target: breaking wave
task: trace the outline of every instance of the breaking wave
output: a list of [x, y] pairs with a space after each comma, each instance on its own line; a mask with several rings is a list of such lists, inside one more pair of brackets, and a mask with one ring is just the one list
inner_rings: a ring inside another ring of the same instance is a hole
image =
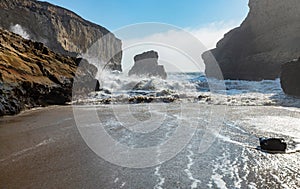
[[[110, 102], [125, 102], [129, 99], [138, 97], [143, 98], [171, 98], [180, 101], [195, 101], [199, 103], [206, 103], [220, 105], [254, 106], [263, 105], [277, 105], [292, 106], [296, 107], [300, 104], [298, 99], [285, 95], [281, 88], [279, 79], [274, 80], [252, 81], [230, 80], [225, 80], [223, 81], [211, 79], [208, 81], [204, 74], [200, 72], [190, 73], [168, 73], [168, 79], [164, 80], [157, 77], [129, 77], [126, 73], [112, 72], [100, 72], [98, 76], [102, 90], [98, 92], [94, 92], [89, 95], [88, 101], [93, 102], [99, 102], [100, 99], [110, 99]], [[222, 84], [226, 86], [210, 90], [210, 86]]]

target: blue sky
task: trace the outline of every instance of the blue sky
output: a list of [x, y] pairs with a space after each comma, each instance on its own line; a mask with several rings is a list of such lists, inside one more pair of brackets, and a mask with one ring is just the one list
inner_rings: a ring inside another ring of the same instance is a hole
[[227, 22], [230, 21], [241, 22], [245, 17], [248, 11], [248, 0], [45, 0], [51, 3], [62, 6], [75, 12], [86, 19], [101, 25], [110, 30], [115, 30], [127, 25], [143, 22], [161, 22], [170, 24], [184, 28], [190, 27], [189, 28], [201, 27], [210, 23], [223, 21]]

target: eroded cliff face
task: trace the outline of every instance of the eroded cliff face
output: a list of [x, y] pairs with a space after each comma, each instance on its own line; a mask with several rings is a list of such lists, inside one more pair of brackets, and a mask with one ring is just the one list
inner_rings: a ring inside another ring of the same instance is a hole
[[[280, 68], [282, 64], [299, 57], [300, 53], [300, 0], [250, 0], [249, 5], [250, 11], [247, 17], [240, 27], [234, 29], [225, 35], [223, 39], [219, 41], [216, 48], [210, 51], [214, 56], [218, 63], [223, 73], [223, 77], [226, 79], [237, 79], [252, 80], [273, 79], [278, 78], [280, 74]], [[213, 69], [212, 62], [209, 52], [205, 52], [202, 56], [206, 65], [206, 73], [215, 73], [210, 69]], [[213, 77], [216, 77], [212, 74], [207, 74]]]
[[0, 18], [0, 27], [11, 31], [18, 32], [25, 35], [23, 37], [44, 43], [48, 47], [56, 52], [74, 56], [80, 53], [86, 53], [89, 47], [96, 42], [98, 42], [97, 54], [101, 59], [102, 65], [109, 64], [106, 66], [112, 69], [121, 71], [122, 46], [121, 41], [106, 29], [83, 19], [74, 13], [61, 7], [55, 6], [45, 2], [41, 2], [33, 0], [1, 0], [0, 5]]
[[98, 89], [94, 88], [97, 86], [97, 81], [94, 77], [97, 71], [96, 67], [88, 63], [83, 66], [78, 67], [79, 63], [82, 64], [81, 59], [65, 56], [54, 52], [42, 44], [42, 43], [24, 39], [20, 36], [5, 30], [0, 29], [0, 116], [18, 114], [21, 110], [38, 106], [54, 105], [55, 104], [60, 105], [65, 103], [71, 101], [73, 85], [74, 79], [85, 82], [84, 88], [79, 89], [87, 93]]

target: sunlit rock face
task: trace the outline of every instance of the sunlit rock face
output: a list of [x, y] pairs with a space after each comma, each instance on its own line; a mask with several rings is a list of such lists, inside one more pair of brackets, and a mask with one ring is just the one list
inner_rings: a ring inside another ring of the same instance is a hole
[[[249, 0], [249, 6], [250, 10], [247, 17], [243, 22], [240, 27], [236, 28], [225, 34], [224, 38], [218, 42], [217, 47], [211, 51], [218, 63], [223, 73], [225, 79], [261, 80], [266, 79], [274, 79], [279, 77], [281, 65], [298, 57], [300, 53], [300, 0]], [[206, 72], [213, 73], [210, 69], [214, 69], [214, 66], [211, 66], [214, 61], [208, 51], [202, 55], [206, 65]]]
[[[0, 116], [5, 115], [11, 115], [16, 114], [25, 109], [39, 106], [56, 105], [61, 105], [71, 101], [72, 99], [74, 78], [78, 82], [83, 82], [84, 84], [77, 84], [76, 95], [80, 95], [79, 92], [86, 93], [99, 90], [99, 82], [95, 78], [95, 73], [97, 73], [97, 68], [93, 65], [87, 62], [77, 58], [62, 55], [54, 52], [42, 43], [25, 39], [18, 35], [5, 30], [0, 29]], [[78, 67], [79, 62], [81, 66]]]
[[167, 74], [165, 70], [163, 65], [158, 65], [158, 53], [155, 51], [149, 51], [135, 56], [134, 59], [135, 62], [134, 65], [129, 72], [129, 76], [133, 75], [140, 76], [146, 76], [150, 77], [153, 76], [160, 77], [164, 79], [168, 78], [167, 77]]
[[98, 49], [93, 49], [104, 65], [113, 70], [117, 70], [121, 71], [122, 47], [121, 41], [105, 28], [101, 26], [92, 23], [83, 19], [74, 13], [66, 9], [44, 2], [29, 0], [0, 0], [0, 17], [6, 19], [0, 19], [0, 26], [4, 29], [9, 30], [20, 35], [24, 38], [44, 43], [49, 48], [54, 51], [62, 54], [75, 56], [80, 53], [85, 53], [95, 42], [99, 43], [94, 45]]

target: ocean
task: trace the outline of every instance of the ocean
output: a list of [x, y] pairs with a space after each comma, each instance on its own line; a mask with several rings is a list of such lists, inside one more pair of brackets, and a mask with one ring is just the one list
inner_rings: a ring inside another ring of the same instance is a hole
[[103, 91], [91, 93], [84, 99], [80, 99], [86, 102], [88, 101], [95, 104], [100, 103], [105, 99], [110, 99], [112, 103], [116, 102], [127, 103], [129, 98], [139, 97], [153, 97], [157, 98], [162, 97], [173, 97], [183, 102], [188, 101], [198, 102], [197, 103], [230, 105], [251, 106], [258, 106], [263, 105], [300, 107], [299, 99], [285, 95], [280, 85], [280, 79], [273, 80], [253, 81], [231, 80], [225, 80], [207, 79], [204, 73], [199, 72], [185, 73], [168, 73], [168, 79], [164, 80], [156, 77], [129, 77], [124, 73], [112, 73], [102, 72], [97, 75], [103, 89]]
[[[73, 110], [77, 126], [82, 137], [88, 146], [100, 157], [114, 165], [117, 165], [120, 169], [115, 179], [124, 181], [122, 185], [131, 188], [143, 188], [147, 182], [151, 188], [300, 188], [300, 116], [299, 99], [285, 95], [280, 86], [280, 80], [248, 81], [228, 80], [222, 81], [211, 79], [207, 79], [203, 73], [169, 73], [167, 80], [156, 78], [129, 77], [119, 73], [103, 73], [98, 77], [104, 90], [92, 93], [80, 102], [74, 102]], [[283, 138], [288, 144], [287, 154], [271, 154], [257, 150], [259, 137], [272, 137]], [[118, 183], [114, 181], [113, 186], [119, 188]], [[166, 99], [176, 99], [171, 103]], [[131, 99], [141, 99], [135, 102]], [[131, 175], [140, 175], [135, 178]]]

